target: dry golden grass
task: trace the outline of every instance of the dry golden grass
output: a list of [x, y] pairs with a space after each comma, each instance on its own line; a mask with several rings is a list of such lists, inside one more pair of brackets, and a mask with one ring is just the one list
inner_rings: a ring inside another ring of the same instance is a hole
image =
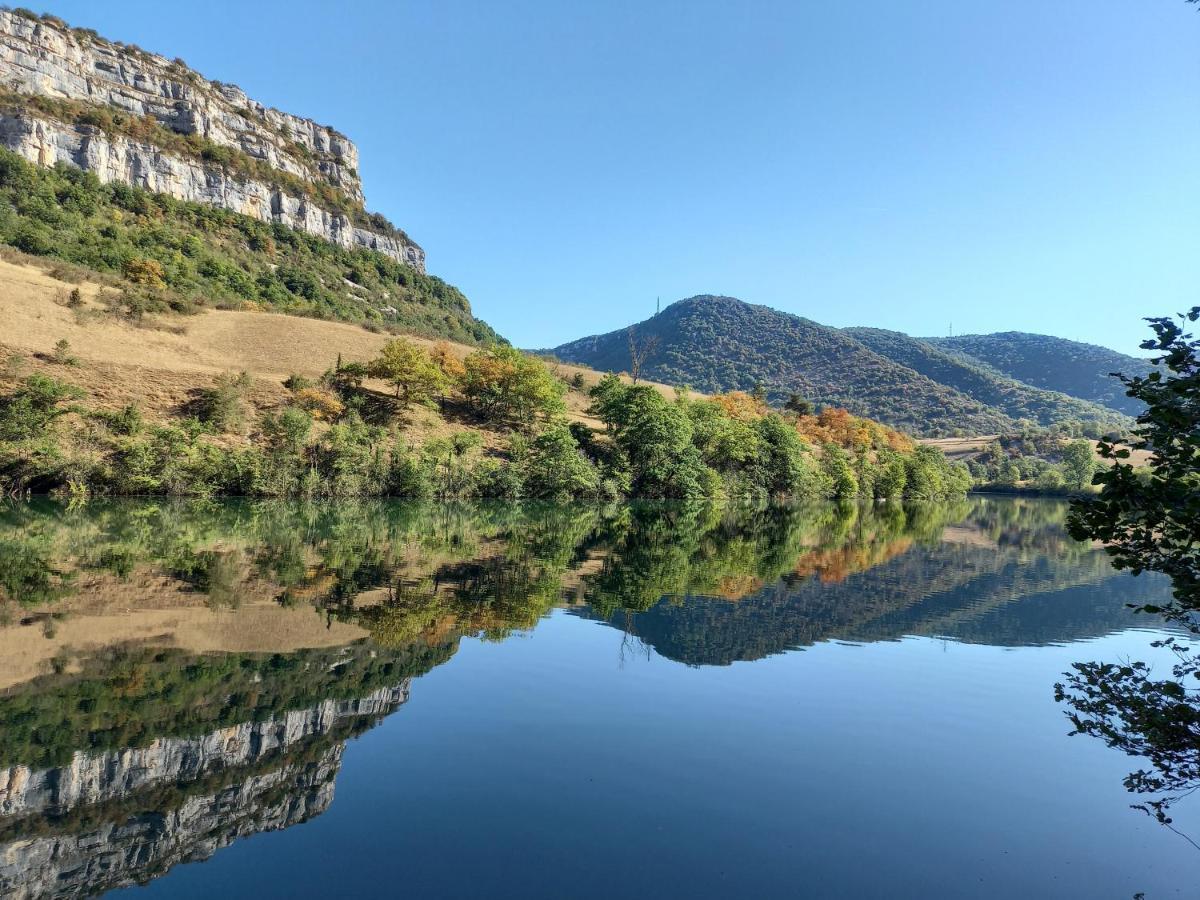
[[[962, 438], [921, 439], [920, 443], [936, 447], [941, 450], [951, 461], [966, 461], [980, 455], [992, 441], [998, 440], [998, 434]], [[1151, 455], [1149, 451], [1132, 449], [1129, 461], [1135, 468], [1147, 465]], [[1112, 461], [1101, 458], [1096, 452], [1096, 460], [1105, 465], [1113, 465]], [[1095, 453], [1099, 441], [1090, 441]]]
[[[340, 355], [344, 362], [369, 360], [391, 338], [354, 325], [261, 312], [212, 310], [189, 316], [171, 315], [156, 317], [139, 326], [108, 315], [101, 296], [107, 288], [87, 280], [77, 284], [56, 279], [37, 263], [0, 259], [0, 358], [19, 354], [27, 358], [18, 375], [40, 370], [82, 388], [95, 407], [113, 409], [135, 402], [151, 419], [169, 416], [222, 372], [248, 372], [256, 382], [249, 399], [257, 409], [271, 408], [289, 398], [281, 383], [292, 373], [315, 378], [333, 366]], [[465, 426], [443, 422], [435, 411], [411, 410], [403, 424], [414, 441]], [[552, 370], [566, 381], [580, 374], [586, 390], [599, 381], [603, 373], [577, 366], [550, 362]], [[584, 393], [572, 389], [566, 399], [570, 418], [599, 425], [584, 413], [588, 400]], [[50, 362], [55, 343], [65, 339], [80, 365], [72, 368]], [[66, 303], [71, 288], [78, 287], [85, 305], [71, 310]], [[461, 359], [476, 348], [450, 343], [451, 351]], [[408, 339], [429, 348], [438, 342], [415, 336]], [[653, 385], [666, 396], [673, 396], [673, 387]], [[498, 436], [485, 434], [485, 445], [496, 445]], [[382, 394], [386, 386], [375, 385]]]

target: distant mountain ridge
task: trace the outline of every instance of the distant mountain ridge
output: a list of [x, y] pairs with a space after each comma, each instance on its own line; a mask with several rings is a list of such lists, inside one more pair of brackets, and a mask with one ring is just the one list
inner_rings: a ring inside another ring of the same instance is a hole
[[1059, 392], [1096, 403], [1135, 417], [1141, 412], [1140, 403], [1126, 396], [1122, 383], [1109, 373], [1118, 372], [1129, 376], [1146, 374], [1153, 368], [1148, 360], [1123, 354], [1105, 347], [1045, 335], [1021, 332], [1004, 332], [991, 334], [924, 339], [927, 343], [971, 358], [1009, 377], [1034, 387]]
[[[836, 329], [799, 316], [725, 296], [701, 295], [679, 301], [632, 328], [637, 345], [655, 345], [642, 366], [642, 376], [705, 391], [752, 390], [761, 384], [771, 402], [782, 403], [794, 392], [821, 406], [842, 406], [854, 412], [924, 436], [963, 432], [982, 434], [1014, 430], [1022, 419], [1046, 425], [1075, 419], [1105, 429], [1126, 427], [1128, 420], [1122, 412], [1087, 399], [1019, 381], [991, 363], [978, 360], [959, 348], [880, 329], [862, 328]], [[548, 351], [561, 360], [611, 371], [628, 371], [631, 365], [629, 330], [624, 329], [573, 341]], [[1081, 373], [1061, 380], [1099, 394], [1094, 377]], [[1001, 344], [989, 355], [994, 359], [1025, 359], [1014, 350], [1003, 354]]]

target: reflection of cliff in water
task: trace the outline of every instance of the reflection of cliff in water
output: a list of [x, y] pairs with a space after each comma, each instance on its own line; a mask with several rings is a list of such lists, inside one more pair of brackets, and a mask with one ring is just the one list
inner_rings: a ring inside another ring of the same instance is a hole
[[[907, 635], [929, 635], [1000, 646], [1036, 645], [1089, 639], [1143, 624], [1126, 604], [1160, 600], [1168, 589], [1161, 580], [1150, 577], [1134, 579], [1113, 572], [1103, 552], [1089, 547], [1064, 556], [1027, 547], [1012, 548], [997, 542], [951, 540], [913, 547], [870, 568], [830, 581], [800, 571], [735, 602], [718, 597], [666, 598], [642, 613], [619, 611], [605, 618], [610, 625], [629, 631], [663, 656], [693, 665], [723, 665], [742, 660], [752, 660], [826, 640], [872, 641], [897, 639]], [[583, 607], [571, 611], [578, 615], [599, 618], [593, 610]]]
[[[303, 822], [329, 808], [346, 740], [374, 726], [407, 700], [411, 678], [450, 657], [454, 645], [389, 652], [360, 646], [335, 651], [239, 658], [132, 652], [87, 662], [83, 675], [51, 677], [0, 698], [0, 729], [4, 766], [0, 768], [0, 896], [7, 898], [77, 897], [91, 895], [158, 877], [177, 863], [206, 859], [238, 838]], [[189, 704], [169, 701], [182, 698], [188, 685], [199, 685]], [[292, 707], [288, 703], [304, 699], [309, 705]]]

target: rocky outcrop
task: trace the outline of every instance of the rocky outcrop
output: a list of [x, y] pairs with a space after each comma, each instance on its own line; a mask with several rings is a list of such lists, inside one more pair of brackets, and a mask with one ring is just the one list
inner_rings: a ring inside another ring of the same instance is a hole
[[117, 888], [141, 883], [163, 874], [178, 863], [205, 860], [240, 837], [291, 827], [323, 813], [331, 803], [344, 745], [339, 741], [313, 761], [257, 774], [208, 795], [189, 797], [172, 809], [107, 820], [76, 833], [43, 835], [0, 843], [0, 896], [14, 900], [94, 896]]
[[310, 708], [291, 711], [261, 722], [239, 724], [194, 738], [161, 738], [146, 746], [102, 753], [76, 752], [68, 765], [49, 769], [33, 770], [21, 764], [0, 770], [0, 817], [22, 817], [36, 814], [61, 815], [77, 807], [122, 799], [138, 791], [163, 784], [193, 781], [215, 771], [254, 764], [266, 755], [286, 749], [311, 738], [329, 733], [336, 725], [349, 720], [384, 716], [408, 699], [409, 684], [407, 680], [395, 687], [382, 689], [360, 699], [347, 701], [327, 700]]
[[119, 136], [109, 136], [93, 126], [66, 124], [24, 113], [0, 112], [0, 144], [36, 164], [51, 166], [61, 161], [95, 173], [102, 182], [120, 182], [183, 199], [221, 207], [262, 220], [277, 222], [347, 247], [360, 246], [386, 254], [424, 272], [424, 252], [420, 247], [397, 236], [375, 232], [354, 225], [347, 216], [326, 211], [309, 200], [263, 182], [234, 178], [218, 167], [163, 152], [160, 148]]
[[[219, 146], [230, 147], [281, 172], [316, 185], [330, 185], [359, 207], [363, 201], [356, 145], [332, 128], [271, 108], [249, 98], [239, 87], [206, 80], [182, 63], [132, 47], [108, 42], [89, 32], [7, 10], [0, 10], [0, 86], [15, 92], [116, 108], [136, 116], [150, 116], [179, 135], [196, 135]], [[382, 231], [356, 224], [346, 215], [322, 207], [300, 192], [232, 175], [220, 165], [168, 153], [155, 146], [99, 131], [95, 126], [66, 123], [35, 112], [12, 111], [3, 118], [0, 144], [46, 166], [61, 161], [95, 172], [102, 181], [123, 181], [184, 200], [220, 206], [267, 221], [279, 222], [347, 247], [361, 246], [376, 250], [424, 271], [424, 252], [399, 232]]]

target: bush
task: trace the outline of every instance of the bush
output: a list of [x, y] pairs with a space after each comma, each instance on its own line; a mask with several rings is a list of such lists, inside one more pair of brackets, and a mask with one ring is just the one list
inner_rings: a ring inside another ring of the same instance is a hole
[[35, 374], [25, 378], [18, 389], [7, 397], [0, 398], [0, 441], [19, 441], [42, 435], [55, 419], [69, 411], [60, 405], [66, 401], [82, 397], [84, 393], [80, 389], [51, 378]]
[[155, 289], [162, 289], [166, 287], [165, 273], [162, 265], [155, 260], [135, 257], [126, 261], [123, 267], [123, 273], [126, 279], [134, 284]]
[[306, 387], [295, 392], [295, 400], [298, 407], [318, 420], [335, 421], [341, 416], [345, 409], [345, 404], [335, 396], [332, 392], [318, 388]]
[[213, 387], [202, 392], [198, 406], [198, 417], [200, 421], [221, 431], [231, 431], [241, 429], [245, 423], [244, 398], [252, 383], [248, 373], [244, 372], [236, 376], [229, 373], [223, 373], [215, 378]]

